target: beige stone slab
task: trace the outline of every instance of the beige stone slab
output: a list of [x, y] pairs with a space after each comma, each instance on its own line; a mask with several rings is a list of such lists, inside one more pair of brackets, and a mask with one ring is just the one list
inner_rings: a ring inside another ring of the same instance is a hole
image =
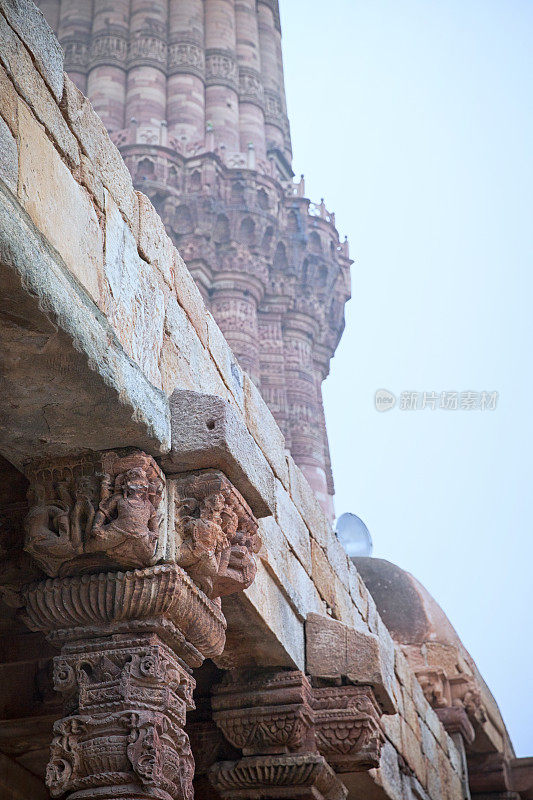
[[170, 239], [166, 233], [164, 225], [148, 197], [141, 192], [137, 192], [139, 218], [138, 229], [138, 247], [143, 258], [157, 268], [170, 287], [174, 284], [174, 248]]
[[185, 263], [175, 248], [174, 250], [174, 284], [178, 301], [185, 311], [196, 331], [203, 345], [209, 349], [208, 334], [208, 313], [200, 292]]
[[287, 453], [287, 461], [289, 472], [290, 495], [313, 536], [320, 545], [325, 548], [330, 538], [333, 534], [332, 529], [317, 498], [299, 467], [295, 463], [291, 455]]
[[118, 150], [111, 140], [101, 120], [88, 100], [66, 75], [62, 103], [62, 108], [71, 129], [79, 142], [83, 152], [91, 160], [98, 175], [104, 185], [112, 195], [129, 224], [135, 236], [137, 236], [138, 220], [138, 212], [137, 197], [134, 191], [130, 174]]
[[10, 78], [2, 66], [0, 64], [0, 114], [9, 127], [13, 136], [17, 137], [18, 133], [17, 117], [18, 97], [17, 93]]
[[320, 545], [313, 539], [311, 539], [312, 577], [315, 584], [320, 594], [330, 609], [334, 609], [336, 605], [335, 583], [333, 571]]
[[309, 575], [313, 574], [312, 573], [311, 544], [309, 532], [304, 522], [291, 499], [290, 496], [278, 479], [276, 479], [275, 494], [275, 500], [276, 506], [275, 517], [279, 525], [295, 554], [298, 558]]
[[16, 32], [30, 52], [40, 73], [58, 103], [61, 100], [64, 80], [63, 69], [64, 58], [62, 49], [54, 33], [46, 21], [45, 17], [32, 0], [0, 0], [0, 10], [5, 16], [10, 25]]
[[85, 289], [95, 303], [99, 302], [103, 275], [103, 237], [97, 216], [88, 194], [75, 180], [46, 135], [42, 127], [33, 117], [23, 103], [19, 100], [19, 196], [22, 204], [38, 228], [60, 254], [71, 273]]
[[21, 41], [7, 23], [4, 17], [0, 15], [0, 60], [18, 92], [32, 110], [39, 121], [43, 124], [61, 152], [70, 163], [75, 165], [79, 165], [79, 149], [75, 138], [69, 129], [54, 98], [34, 65], [28, 52]]
[[13, 136], [6, 122], [0, 116], [0, 179], [2, 179], [15, 195], [17, 191], [18, 179], [18, 154], [17, 145]]
[[282, 433], [258, 389], [248, 375], [244, 374], [244, 404], [246, 421], [248, 428], [269, 462], [276, 476], [288, 491], [289, 485], [289, 473], [285, 455], [285, 441]]

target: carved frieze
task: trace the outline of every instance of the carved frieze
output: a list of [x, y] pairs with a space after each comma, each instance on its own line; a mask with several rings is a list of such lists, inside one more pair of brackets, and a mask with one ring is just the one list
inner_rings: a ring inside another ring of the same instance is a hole
[[381, 712], [370, 686], [346, 686], [313, 688], [312, 702], [316, 741], [319, 750], [336, 772], [353, 772], [367, 770], [379, 766], [381, 749], [384, 737], [379, 723]]
[[88, 65], [89, 57], [89, 43], [85, 40], [62, 39], [61, 43], [65, 56], [64, 65], [65, 71], [85, 71]]
[[128, 41], [127, 36], [123, 33], [116, 33], [111, 30], [107, 29], [98, 35], [93, 36], [90, 49], [90, 66], [93, 67], [99, 65], [108, 64], [116, 66], [124, 66], [128, 55]]
[[46, 783], [53, 797], [72, 792], [94, 790], [98, 797], [111, 798], [135, 789], [136, 797], [156, 796], [189, 800], [192, 796], [193, 760], [188, 738], [183, 729], [186, 710], [193, 708], [192, 695], [194, 681], [170, 649], [153, 634], [134, 637], [128, 636], [82, 641], [67, 647], [54, 661], [54, 681], [56, 690], [63, 693], [69, 715], [55, 723], [50, 758], [46, 773]]
[[264, 105], [264, 91], [260, 73], [253, 69], [247, 67], [239, 66], [239, 97], [242, 102], [248, 102], [257, 105], [262, 109]]
[[241, 591], [251, 585], [257, 570], [254, 554], [258, 552], [261, 545], [257, 522], [245, 500], [221, 471], [210, 470], [197, 473], [191, 473], [174, 481], [175, 503], [175, 526], [178, 543], [176, 561], [209, 598], [215, 598]]
[[100, 456], [88, 456], [34, 467], [28, 470], [30, 485], [28, 496], [29, 510], [26, 520], [26, 534], [24, 548], [46, 574], [52, 577], [109, 568], [145, 567], [155, 562], [161, 522], [160, 508], [164, 485], [163, 475], [151, 457], [139, 451], [122, 454], [109, 450]]
[[237, 61], [231, 52], [221, 49], [212, 48], [205, 51], [205, 73], [207, 86], [218, 85], [224, 85], [238, 92], [239, 80]]
[[129, 44], [127, 61], [128, 67], [149, 66], [153, 66], [162, 70], [166, 70], [167, 64], [167, 46], [166, 41], [155, 33], [148, 32], [138, 32], [131, 37]]
[[182, 73], [190, 73], [202, 78], [204, 77], [205, 67], [204, 51], [202, 47], [197, 44], [192, 42], [181, 41], [179, 42], [171, 43], [168, 48], [168, 66], [169, 74]]

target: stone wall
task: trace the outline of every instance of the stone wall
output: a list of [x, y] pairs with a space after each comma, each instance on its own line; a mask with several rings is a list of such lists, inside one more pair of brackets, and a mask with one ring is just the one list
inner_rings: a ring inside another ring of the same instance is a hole
[[[463, 799], [462, 766], [459, 753], [424, 696], [420, 684], [380, 618], [373, 599], [336, 538], [315, 496], [284, 446], [282, 434], [257, 389], [238, 364], [149, 200], [132, 187], [130, 175], [91, 105], [63, 72], [62, 52], [38, 10], [28, 0], [0, 0], [0, 264], [15, 305], [2, 301], [3, 339], [20, 357], [12, 369], [11, 406], [0, 431], [0, 452], [22, 472], [34, 457], [55, 458], [71, 452], [136, 446], [157, 459], [167, 474], [207, 468], [222, 468], [258, 518], [262, 542], [255, 581], [239, 595], [223, 598], [222, 609], [227, 620], [227, 649], [216, 663], [225, 668], [249, 664], [310, 672], [311, 626], [318, 624], [317, 640], [333, 624], [333, 636], [360, 634], [375, 650], [376, 674], [363, 679], [356, 666], [361, 644], [346, 649], [347, 666], [336, 677], [374, 686], [381, 708], [384, 737], [379, 767], [348, 775], [346, 783], [353, 797]], [[43, 337], [28, 350], [30, 360], [24, 361], [25, 338], [11, 336], [19, 322], [16, 302], [25, 300]], [[331, 677], [328, 664], [319, 660], [313, 669], [317, 678]], [[68, 406], [71, 391], [78, 391], [75, 417], [61, 411]], [[38, 397], [32, 400], [31, 373], [42, 376]], [[63, 356], [48, 351], [57, 336]], [[169, 549], [160, 560], [172, 561]]]

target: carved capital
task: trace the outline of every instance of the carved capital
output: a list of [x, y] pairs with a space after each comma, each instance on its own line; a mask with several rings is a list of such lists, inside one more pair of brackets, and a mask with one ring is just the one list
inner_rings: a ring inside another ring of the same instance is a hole
[[213, 766], [210, 773], [210, 780], [213, 786], [225, 800], [254, 797], [271, 798], [294, 798], [294, 800], [345, 800], [347, 791], [323, 757], [318, 754], [307, 754], [277, 755], [248, 757], [236, 762], [223, 762]]
[[27, 471], [30, 486], [28, 494], [29, 508], [25, 524], [26, 532], [24, 549], [47, 575], [54, 577], [104, 569], [146, 567], [156, 562], [162, 519], [160, 509], [164, 486], [164, 476], [152, 457], [140, 451], [121, 452], [107, 451], [100, 454], [86, 454], [73, 459], [63, 459], [31, 466]]
[[257, 522], [245, 500], [221, 471], [209, 470], [190, 474], [173, 480], [176, 539], [178, 543], [176, 561], [209, 598], [216, 598], [244, 590], [253, 582], [257, 569], [254, 554], [258, 552], [261, 545]]
[[381, 712], [371, 687], [367, 686], [338, 686], [314, 688], [312, 702], [314, 717], [316, 743], [320, 752], [336, 772], [352, 772], [368, 770], [379, 766], [381, 749], [384, 739], [380, 724]]

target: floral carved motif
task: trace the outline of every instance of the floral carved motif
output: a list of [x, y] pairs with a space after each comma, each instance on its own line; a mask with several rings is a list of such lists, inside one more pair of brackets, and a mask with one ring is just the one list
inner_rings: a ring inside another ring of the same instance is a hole
[[155, 562], [161, 520], [159, 512], [164, 485], [163, 476], [153, 459], [144, 453], [137, 451], [123, 455], [110, 451], [99, 457], [80, 458], [75, 462], [60, 462], [53, 466], [40, 466], [30, 470], [29, 511], [26, 520], [25, 549], [34, 560], [49, 576], [66, 575], [105, 568], [126, 568], [147, 566]]
[[223, 474], [217, 471], [206, 471], [175, 480], [175, 517], [176, 533], [180, 542], [176, 560], [209, 598], [215, 598], [244, 590], [253, 582], [257, 568], [254, 554], [259, 551], [261, 544], [257, 531], [258, 525], [247, 503]]

